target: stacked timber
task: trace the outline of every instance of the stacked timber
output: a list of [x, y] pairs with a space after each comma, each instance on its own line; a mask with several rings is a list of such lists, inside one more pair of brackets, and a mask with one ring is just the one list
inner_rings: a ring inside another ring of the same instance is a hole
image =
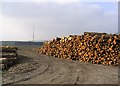
[[6, 69], [9, 65], [10, 67], [15, 61], [16, 63], [18, 53], [17, 52], [17, 47], [11, 46], [0, 46], [0, 65], [2, 65], [2, 69]]
[[118, 65], [118, 64], [120, 57], [120, 34], [110, 34], [104, 33], [88, 32], [84, 32], [84, 34], [82, 35], [71, 35], [67, 37], [58, 38], [54, 39], [51, 41], [45, 42], [43, 46], [40, 48], [39, 48], [38, 52], [44, 54], [60, 58], [65, 58], [71, 60], [79, 60], [81, 62], [89, 62], [95, 64], [112, 65]]

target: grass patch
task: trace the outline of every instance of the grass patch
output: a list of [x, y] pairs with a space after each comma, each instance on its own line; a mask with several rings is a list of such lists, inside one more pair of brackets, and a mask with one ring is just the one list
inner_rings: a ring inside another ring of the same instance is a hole
[[0, 77], [5, 75], [7, 71], [0, 71]]

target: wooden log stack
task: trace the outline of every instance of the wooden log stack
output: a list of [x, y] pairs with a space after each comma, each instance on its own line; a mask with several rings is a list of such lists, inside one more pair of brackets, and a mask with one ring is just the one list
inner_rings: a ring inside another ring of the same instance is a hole
[[11, 46], [0, 46], [0, 63], [1, 67], [3, 70], [6, 69], [14, 63], [16, 62], [18, 53], [17, 52], [17, 47]]
[[84, 32], [84, 34], [80, 35], [71, 35], [67, 37], [58, 38], [51, 40], [53, 41], [45, 42], [44, 44], [40, 49], [39, 47], [38, 53], [44, 54], [56, 57], [69, 59], [70, 60], [79, 60], [81, 62], [89, 62], [95, 64], [112, 65], [118, 65], [120, 58], [120, 34], [110, 34], [104, 33], [88, 32]]

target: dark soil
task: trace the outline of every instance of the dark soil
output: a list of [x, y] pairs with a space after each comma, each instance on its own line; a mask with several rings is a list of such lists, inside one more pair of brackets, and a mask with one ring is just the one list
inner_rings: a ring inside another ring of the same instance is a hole
[[10, 83], [23, 84], [118, 84], [118, 66], [111, 66], [97, 65], [89, 63], [82, 63], [78, 61], [71, 61], [64, 59], [57, 58], [40, 54], [37, 54], [37, 52], [32, 50], [35, 50], [39, 47], [37, 46], [36, 45], [35, 49], [31, 46], [18, 46], [19, 50], [18, 51], [18, 62], [11, 67], [5, 72], [3, 76], [3, 80], [2, 80], [4, 84]]

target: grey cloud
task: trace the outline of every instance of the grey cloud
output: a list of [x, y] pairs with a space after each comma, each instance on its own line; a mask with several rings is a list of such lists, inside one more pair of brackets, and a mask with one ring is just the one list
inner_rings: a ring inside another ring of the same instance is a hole
[[[23, 25], [20, 25], [21, 27], [21, 31], [23, 31], [24, 32], [22, 36], [20, 38], [19, 34], [14, 37], [15, 35], [12, 36], [10, 34], [13, 32], [9, 32], [8, 35], [10, 35], [11, 37], [10, 39], [13, 40], [17, 40], [21, 39], [26, 40], [31, 40], [32, 36], [32, 33], [33, 25], [34, 23], [35, 33], [35, 39], [38, 40], [48, 40], [57, 36], [67, 36], [70, 34], [80, 34], [84, 32], [85, 31], [93, 31], [104, 32], [113, 33], [117, 31], [117, 17], [117, 11], [115, 10], [110, 10], [116, 15], [110, 14], [109, 15], [109, 11], [104, 9], [99, 5], [91, 3], [71, 3], [64, 5], [60, 5], [53, 3], [36, 4], [34, 3], [27, 3], [23, 2], [25, 3], [4, 3], [3, 10], [3, 15], [16, 19], [16, 21], [19, 21], [23, 23]], [[18, 27], [19, 27], [19, 25], [18, 23]], [[5, 35], [5, 34], [6, 33], [2, 34]], [[11, 28], [13, 27], [8, 27]], [[13, 29], [16, 29], [17, 27], [16, 28]], [[7, 39], [6, 37], [5, 39]]]

